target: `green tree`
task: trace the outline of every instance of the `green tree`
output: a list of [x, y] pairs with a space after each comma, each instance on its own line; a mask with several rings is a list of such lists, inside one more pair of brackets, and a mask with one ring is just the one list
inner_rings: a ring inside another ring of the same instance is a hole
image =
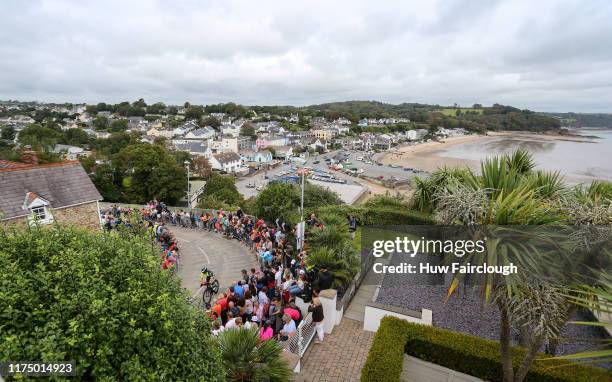
[[14, 140], [15, 136], [15, 131], [14, 127], [10, 126], [6, 126], [2, 128], [0, 136], [1, 138], [2, 139], [11, 141]]
[[169, 108], [168, 106], [167, 113], [170, 115], [177, 115], [178, 111], [178, 108], [175, 106], [170, 106]]
[[285, 382], [291, 379], [292, 373], [282, 354], [283, 350], [276, 341], [270, 340], [260, 342], [257, 329], [234, 329], [225, 330], [218, 335], [218, 342], [227, 379], [230, 381], [245, 381], [262, 382], [266, 381], [275, 382]]
[[256, 133], [255, 128], [252, 123], [248, 122], [245, 122], [241, 127], [240, 131], [240, 135], [243, 136], [252, 137], [256, 137]]
[[49, 149], [56, 145], [62, 139], [62, 134], [52, 129], [36, 124], [29, 125], [19, 133], [18, 142], [22, 145], [29, 145], [37, 149], [44, 148]]
[[147, 107], [147, 112], [151, 114], [160, 114], [165, 113], [166, 109], [166, 105], [162, 102], [157, 102], [159, 103], [156, 103]]
[[75, 128], [71, 128], [63, 132], [63, 137], [62, 139], [63, 143], [71, 145], [84, 145], [89, 143], [91, 139], [87, 133], [81, 129]]
[[290, 223], [297, 223], [299, 220], [299, 210], [301, 195], [298, 187], [292, 184], [275, 182], [266, 186], [257, 197], [254, 206], [257, 216], [269, 221], [273, 221], [277, 218], [281, 217], [286, 221]]
[[186, 193], [187, 185], [185, 168], [177, 163], [171, 153], [161, 145], [136, 144], [125, 147], [112, 160], [113, 165], [121, 174], [123, 188], [128, 202], [136, 203], [145, 203], [150, 200], [155, 199], [164, 201], [170, 205], [176, 204]]
[[204, 201], [199, 205], [204, 208], [213, 208], [207, 202], [215, 201], [216, 203], [221, 202], [231, 206], [239, 206], [243, 199], [242, 195], [238, 191], [235, 184], [235, 179], [230, 176], [225, 176], [213, 173], [208, 180], [202, 196]]
[[103, 116], [97, 116], [92, 122], [94, 129], [99, 130], [106, 130], [109, 126], [109, 121], [107, 117]]
[[155, 380], [222, 381], [223, 369], [218, 348], [212, 344], [208, 319], [187, 302], [187, 294], [180, 285], [180, 279], [160, 267], [159, 252], [149, 239], [139, 236], [93, 233], [78, 229], [55, 226], [51, 228], [33, 228], [10, 232], [0, 230], [0, 264], [0, 298], [3, 302], [0, 306], [0, 359], [55, 361], [75, 359], [77, 380], [129, 380], [134, 381]]
[[199, 121], [202, 117], [203, 113], [203, 109], [200, 107], [190, 107], [185, 110], [185, 119], [188, 120], [194, 120]]
[[216, 129], [218, 129], [221, 125], [221, 123], [217, 118], [210, 116], [201, 121], [201, 126], [210, 126]]
[[118, 132], [127, 130], [128, 124], [128, 120], [126, 119], [117, 119], [119, 120], [114, 120], [110, 125], [110, 130], [113, 132]]
[[[100, 193], [105, 201], [110, 202], [120, 202], [125, 201], [121, 183], [121, 177], [113, 168], [110, 163], [104, 163], [99, 165], [92, 165], [88, 171], [86, 166], [84, 166], [89, 174], [90, 172], [90, 177], [96, 188]], [[91, 164], [87, 162], [85, 163], [88, 167]]]
[[335, 205], [344, 204], [338, 195], [338, 194], [324, 187], [312, 184], [306, 181], [304, 191], [304, 204], [305, 210], [313, 211], [323, 206]]
[[132, 103], [132, 106], [139, 108], [145, 108], [147, 105], [144, 99], [140, 98], [139, 100]]

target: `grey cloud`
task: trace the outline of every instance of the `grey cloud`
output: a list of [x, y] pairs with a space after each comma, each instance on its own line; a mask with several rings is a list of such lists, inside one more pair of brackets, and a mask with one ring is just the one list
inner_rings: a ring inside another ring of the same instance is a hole
[[248, 104], [303, 104], [352, 99], [372, 99], [389, 102], [424, 102], [444, 104], [505, 103], [537, 110], [612, 111], [612, 3], [602, 0], [573, 0], [421, 1], [301, 1], [297, 2], [237, 0], [233, 1], [133, 1], [87, 2], [72, 0], [49, 0], [27, 1], [10, 0], [1, 2], [0, 45], [0, 98], [58, 101], [115, 102], [143, 97], [148, 101], [211, 103], [231, 101]]

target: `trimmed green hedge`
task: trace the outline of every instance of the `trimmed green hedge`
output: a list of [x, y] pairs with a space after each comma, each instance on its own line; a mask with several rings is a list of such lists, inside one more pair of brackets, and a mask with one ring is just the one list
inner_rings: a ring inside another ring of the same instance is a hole
[[354, 215], [360, 225], [431, 225], [435, 224], [430, 216], [417, 211], [405, 209], [403, 210], [390, 207], [376, 207], [358, 206], [336, 205], [320, 207], [316, 212], [319, 214], [328, 214], [346, 216], [350, 214]]
[[[415, 324], [393, 317], [384, 317], [376, 334], [366, 362], [362, 371], [361, 381], [399, 381], [402, 370], [403, 358], [404, 353], [442, 366], [492, 382], [503, 381], [503, 375], [498, 342], [430, 326]], [[605, 370], [576, 364], [562, 360], [553, 360], [541, 361], [535, 360], [525, 380], [527, 382], [599, 382], [612, 381], [612, 374]], [[526, 351], [521, 348], [513, 348], [513, 359], [516, 371]]]

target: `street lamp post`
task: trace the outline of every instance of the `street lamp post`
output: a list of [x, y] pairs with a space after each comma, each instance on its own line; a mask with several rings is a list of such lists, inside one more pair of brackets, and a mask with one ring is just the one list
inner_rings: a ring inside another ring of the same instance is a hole
[[301, 171], [301, 194], [300, 215], [301, 215], [298, 232], [297, 243], [297, 247], [300, 251], [303, 248], [305, 224], [304, 221], [304, 184], [305, 170], [302, 164]]
[[190, 208], [191, 208], [190, 193], [190, 172], [189, 161], [184, 161], [184, 164], [186, 168], [187, 172], [187, 207]]

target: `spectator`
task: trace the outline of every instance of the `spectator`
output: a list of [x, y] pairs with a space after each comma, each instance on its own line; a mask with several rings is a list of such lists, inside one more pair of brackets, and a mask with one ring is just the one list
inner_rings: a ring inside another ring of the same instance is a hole
[[313, 291], [313, 299], [308, 309], [309, 312], [312, 312], [312, 318], [318, 338], [315, 340], [315, 344], [319, 344], [323, 341], [324, 337], [324, 317], [323, 308], [318, 295], [317, 291]]
[[279, 338], [282, 342], [287, 340], [295, 334], [297, 330], [296, 327], [295, 323], [289, 314], [283, 314], [282, 319], [284, 324], [282, 329], [280, 332]]
[[260, 328], [259, 337], [261, 341], [265, 341], [270, 339], [274, 336], [274, 332], [272, 328], [272, 324], [270, 320], [266, 320], [265, 322], [264, 320], [263, 326]]

